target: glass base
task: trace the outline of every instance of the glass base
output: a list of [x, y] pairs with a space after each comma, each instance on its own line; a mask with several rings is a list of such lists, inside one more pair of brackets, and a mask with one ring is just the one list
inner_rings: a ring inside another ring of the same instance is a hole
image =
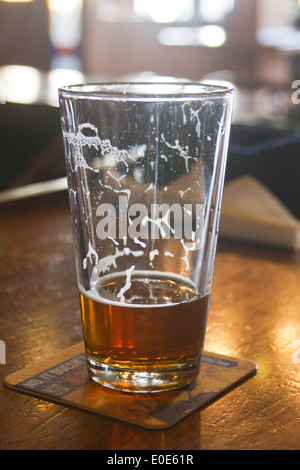
[[116, 367], [95, 361], [95, 359], [88, 356], [87, 361], [88, 369], [90, 377], [96, 382], [106, 387], [124, 392], [139, 393], [152, 393], [184, 388], [198, 377], [200, 370], [200, 360], [193, 363], [185, 364], [180, 364], [171, 369], [155, 370], [135, 370]]

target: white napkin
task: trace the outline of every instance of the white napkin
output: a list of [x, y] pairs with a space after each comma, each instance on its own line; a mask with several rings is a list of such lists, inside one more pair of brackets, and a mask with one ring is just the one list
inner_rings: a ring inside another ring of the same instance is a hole
[[221, 237], [243, 240], [267, 245], [271, 245], [296, 250], [300, 250], [300, 222], [284, 205], [280, 200], [262, 184], [254, 178], [250, 176], [242, 176], [225, 184], [223, 196], [219, 233]]

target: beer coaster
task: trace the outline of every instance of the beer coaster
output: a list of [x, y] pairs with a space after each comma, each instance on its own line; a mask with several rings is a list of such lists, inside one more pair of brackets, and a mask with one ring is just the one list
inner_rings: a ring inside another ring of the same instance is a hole
[[150, 429], [160, 429], [167, 428], [175, 424], [190, 414], [214, 401], [249, 377], [255, 374], [257, 366], [254, 362], [225, 356], [208, 352], [203, 353], [202, 358], [201, 373], [197, 380], [184, 389], [148, 394], [138, 394], [118, 392], [99, 385], [89, 378], [87, 370], [83, 343], [79, 343], [51, 357], [28, 366], [23, 369], [8, 376], [5, 380], [5, 385], [13, 390], [29, 394], [39, 398], [103, 415]]

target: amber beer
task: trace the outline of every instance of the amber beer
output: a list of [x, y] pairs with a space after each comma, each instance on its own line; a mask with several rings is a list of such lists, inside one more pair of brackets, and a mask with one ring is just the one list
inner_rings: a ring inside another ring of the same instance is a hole
[[[146, 378], [153, 377], [151, 391], [155, 386], [156, 373], [167, 371], [173, 375], [174, 387], [178, 388], [180, 379], [183, 385], [195, 379], [199, 372], [199, 361], [204, 341], [209, 295], [202, 297], [198, 296], [191, 282], [180, 276], [169, 277], [164, 274], [155, 274], [144, 273], [134, 275], [131, 280], [131, 287], [125, 293], [125, 302], [117, 301], [116, 295], [125, 283], [125, 276], [106, 276], [107, 280], [101, 284], [98, 290], [80, 293], [84, 336], [90, 372], [95, 369], [94, 379], [99, 382], [99, 364], [103, 370], [119, 370], [120, 384], [114, 384], [114, 388], [127, 389], [126, 377], [136, 375], [145, 374]], [[161, 385], [157, 377], [157, 386], [160, 390]], [[176, 377], [176, 370], [182, 372]], [[127, 385], [130, 391], [132, 385]]]

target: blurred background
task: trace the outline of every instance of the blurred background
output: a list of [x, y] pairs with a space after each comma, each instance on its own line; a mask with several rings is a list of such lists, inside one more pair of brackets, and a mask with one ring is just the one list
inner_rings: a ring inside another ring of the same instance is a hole
[[298, 194], [300, 97], [300, 44], [300, 0], [38, 0], [0, 0], [0, 191], [27, 184], [59, 178], [65, 175], [57, 96], [57, 89], [60, 85], [90, 81], [133, 80], [169, 80], [176, 79], [226, 81], [235, 85], [237, 94], [226, 177], [227, 181], [244, 174], [253, 174], [278, 196], [296, 216], [300, 217], [300, 203]]

